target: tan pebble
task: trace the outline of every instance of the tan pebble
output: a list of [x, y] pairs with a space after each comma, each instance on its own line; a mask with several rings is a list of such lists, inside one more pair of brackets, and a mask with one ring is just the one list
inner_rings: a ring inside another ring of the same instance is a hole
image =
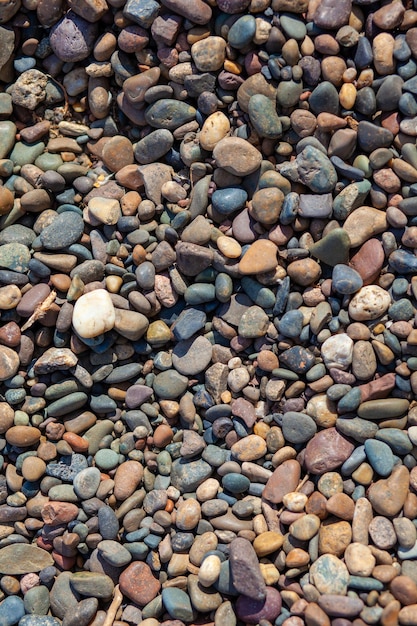
[[339, 100], [342, 107], [348, 110], [353, 110], [356, 99], [357, 93], [356, 87], [351, 83], [344, 83], [341, 88], [339, 94]]
[[384, 314], [391, 304], [391, 296], [387, 291], [376, 285], [369, 285], [364, 287], [363, 287], [354, 295], [349, 304], [349, 316], [356, 321], [366, 321], [376, 319]]
[[22, 298], [22, 294], [19, 288], [15, 285], [8, 285], [0, 288], [0, 310], [10, 310], [16, 308]]
[[284, 495], [282, 501], [285, 507], [290, 511], [295, 512], [299, 512], [303, 511], [308, 499], [308, 498], [305, 494], [298, 492], [291, 492]]
[[196, 495], [197, 499], [201, 502], [205, 502], [215, 498], [220, 488], [220, 484], [218, 480], [213, 478], [209, 478], [201, 484], [196, 491]]
[[284, 541], [284, 537], [281, 533], [274, 531], [268, 531], [261, 534], [256, 537], [253, 543], [253, 547], [258, 557], [262, 557], [272, 553], [282, 547]]
[[179, 529], [183, 531], [187, 531], [191, 530], [196, 527], [201, 517], [201, 509], [200, 505], [197, 500], [191, 499], [187, 499], [179, 504], [176, 514], [176, 525]]
[[264, 563], [260, 562], [259, 564], [261, 573], [263, 578], [266, 585], [271, 586], [276, 584], [280, 578], [280, 574], [278, 570], [274, 564], [268, 562]]
[[289, 531], [292, 536], [302, 541], [307, 541], [316, 535], [320, 527], [320, 518], [317, 516], [312, 514], [308, 514], [301, 517], [290, 525]]
[[88, 204], [88, 210], [90, 215], [99, 223], [110, 225], [115, 225], [121, 216], [121, 210], [119, 201], [115, 199], [102, 198], [98, 197], [93, 197]]
[[226, 54], [226, 41], [222, 37], [212, 36], [198, 41], [191, 46], [191, 54], [194, 62], [198, 70], [202, 72], [210, 72], [219, 70], [223, 65]]
[[411, 605], [417, 603], [417, 585], [413, 579], [406, 575], [400, 575], [393, 579], [390, 585], [390, 590], [396, 599], [404, 605]]
[[391, 565], [376, 565], [373, 569], [371, 574], [373, 578], [375, 578], [380, 581], [386, 584], [392, 581], [398, 574], [397, 569]]
[[289, 568], [294, 568], [303, 567], [308, 564], [310, 560], [310, 556], [308, 552], [299, 548], [294, 548], [287, 554], [286, 561], [286, 566]]
[[12, 407], [6, 402], [0, 402], [0, 434], [4, 434], [7, 431], [13, 426], [14, 420], [14, 411]]
[[8, 213], [12, 209], [14, 202], [14, 197], [11, 191], [7, 188], [3, 186], [0, 186], [0, 215], [4, 215]]
[[23, 462], [21, 470], [23, 476], [26, 480], [31, 481], [36, 481], [40, 479], [44, 475], [46, 468], [46, 464], [41, 458], [35, 457], [26, 457]]
[[199, 583], [205, 587], [209, 587], [216, 582], [220, 574], [221, 568], [221, 563], [220, 558], [216, 555], [210, 555], [206, 558], [205, 558], [200, 568], [198, 573], [198, 577]]
[[395, 41], [392, 35], [385, 33], [380, 33], [374, 38], [372, 48], [373, 50], [374, 64], [376, 71], [379, 75], [384, 76], [395, 72], [395, 62], [393, 56]]
[[368, 463], [364, 462], [352, 473], [352, 478], [357, 482], [362, 485], [368, 485], [372, 482], [374, 473], [372, 467]]
[[267, 452], [267, 446], [264, 439], [256, 435], [250, 435], [233, 444], [231, 449], [232, 455], [239, 461], [253, 461], [261, 458]]
[[400, 626], [417, 626], [417, 603], [411, 605], [403, 607], [398, 614], [398, 619]]
[[198, 136], [199, 141], [202, 148], [209, 151], [212, 151], [219, 141], [228, 135], [230, 131], [230, 123], [228, 118], [222, 111], [217, 111], [207, 117]]
[[344, 520], [349, 521], [353, 519], [355, 506], [354, 502], [347, 494], [343, 493], [339, 493], [330, 497], [327, 502], [326, 507], [329, 514], [335, 515], [340, 518]]
[[359, 543], [354, 542], [347, 547], [344, 555], [345, 563], [351, 575], [360, 576], [371, 576], [375, 566], [376, 560], [369, 547]]
[[311, 258], [306, 258], [295, 261], [289, 264], [287, 268], [287, 273], [294, 282], [302, 286], [308, 286], [317, 281], [321, 275], [321, 269], [319, 264]]
[[21, 447], [29, 447], [37, 444], [39, 440], [41, 435], [41, 431], [37, 428], [29, 426], [17, 425], [19, 426], [13, 426], [7, 430], [5, 437], [7, 442], [11, 445]]
[[230, 237], [225, 236], [221, 236], [217, 239], [216, 243], [221, 253], [227, 258], [235, 259], [241, 257], [242, 249], [239, 243], [234, 239]]

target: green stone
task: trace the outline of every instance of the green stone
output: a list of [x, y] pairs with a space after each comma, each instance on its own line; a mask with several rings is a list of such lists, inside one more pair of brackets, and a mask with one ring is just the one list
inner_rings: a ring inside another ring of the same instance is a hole
[[48, 153], [44, 153], [37, 157], [35, 161], [35, 165], [44, 171], [51, 170], [57, 170], [63, 163], [63, 161], [59, 154]]
[[274, 139], [279, 138], [282, 134], [282, 125], [276, 110], [275, 103], [269, 98], [262, 94], [255, 94], [249, 99], [248, 111], [251, 122], [255, 129], [258, 136], [270, 139]]
[[17, 131], [17, 127], [13, 122], [9, 121], [0, 121], [0, 159], [3, 159], [7, 157], [12, 149], [15, 142], [15, 136]]
[[155, 128], [162, 128], [170, 130], [174, 130], [179, 127], [195, 119], [196, 109], [185, 102], [179, 101], [172, 99], [162, 99], [157, 101], [146, 109], [145, 118], [148, 124]]
[[22, 166], [28, 164], [33, 164], [39, 155], [40, 156], [42, 154], [45, 148], [45, 144], [42, 142], [38, 142], [29, 144], [22, 142], [17, 142], [14, 147], [10, 155], [10, 159], [14, 162], [15, 165]]
[[19, 243], [11, 243], [0, 246], [0, 267], [12, 270], [16, 272], [25, 273], [28, 271], [28, 266], [30, 259], [30, 252], [28, 247]]
[[324, 237], [311, 246], [310, 250], [310, 254], [327, 264], [327, 265], [334, 266], [338, 264], [347, 264], [349, 259], [350, 238], [347, 232], [342, 228], [336, 228], [330, 232]]
[[372, 420], [389, 419], [401, 417], [407, 413], [409, 406], [409, 400], [398, 398], [388, 398], [386, 399], [380, 399], [364, 402], [359, 405], [357, 412], [359, 417]]

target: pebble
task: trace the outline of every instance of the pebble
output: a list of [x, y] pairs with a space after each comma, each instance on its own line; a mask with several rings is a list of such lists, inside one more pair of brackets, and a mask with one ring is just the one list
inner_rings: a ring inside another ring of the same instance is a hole
[[415, 272], [417, 152], [415, 148], [417, 31], [412, 3], [314, 0], [219, 0], [216, 5], [194, 0], [142, 0], [53, 3], [24, 1], [0, 3], [0, 78], [5, 86], [0, 98], [0, 306], [1, 458], [4, 471], [0, 491], [2, 593], [1, 624], [102, 624], [106, 618], [116, 624], [270, 624], [335, 626], [415, 623], [416, 589], [415, 406]]

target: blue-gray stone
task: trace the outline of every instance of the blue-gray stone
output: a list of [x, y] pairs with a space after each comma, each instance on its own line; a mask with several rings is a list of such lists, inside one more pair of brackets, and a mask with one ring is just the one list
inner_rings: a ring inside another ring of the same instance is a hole
[[182, 311], [172, 327], [172, 331], [176, 340], [181, 341], [191, 338], [195, 334], [204, 328], [207, 318], [206, 314], [202, 311], [191, 307]]
[[61, 626], [61, 621], [55, 617], [42, 615], [26, 615], [21, 618], [19, 622], [19, 626]]
[[188, 595], [182, 589], [172, 587], [162, 589], [162, 600], [165, 608], [172, 619], [181, 620], [185, 622], [191, 622], [194, 618], [194, 612]]
[[248, 489], [250, 485], [250, 479], [243, 475], [238, 473], [233, 472], [225, 475], [222, 479], [222, 485], [225, 490], [229, 491], [234, 494], [239, 494], [244, 492]]
[[306, 442], [313, 438], [317, 431], [317, 426], [314, 420], [308, 414], [292, 411], [284, 413], [282, 420], [282, 430], [285, 440], [294, 444], [298, 444]]
[[365, 442], [365, 451], [369, 462], [372, 467], [380, 476], [385, 477], [390, 475], [394, 466], [394, 457], [391, 448], [385, 443], [376, 439], [370, 439]]
[[298, 374], [305, 374], [315, 363], [315, 357], [312, 352], [300, 346], [294, 346], [283, 352], [280, 357], [280, 364], [288, 368], [292, 371]]
[[228, 43], [233, 47], [239, 49], [246, 47], [251, 42], [256, 30], [256, 22], [253, 15], [244, 15], [237, 20], [230, 28], [228, 35]]
[[302, 182], [314, 192], [320, 194], [324, 194], [332, 191], [336, 185], [337, 181], [337, 174], [335, 169], [330, 160], [319, 150], [313, 146], [309, 145], [297, 156], [296, 162], [299, 176]]
[[[145, 112], [145, 119], [150, 126], [161, 129], [173, 130], [195, 119], [196, 113], [196, 109], [185, 102], [172, 99], [162, 99], [157, 101], [148, 107]], [[138, 5], [146, 4], [151, 0], [139, 0]]]
[[174, 400], [186, 391], [188, 383], [188, 379], [172, 369], [161, 372], [161, 373], [154, 377], [153, 388], [155, 392], [161, 399]]
[[149, 28], [157, 16], [160, 9], [160, 4], [155, 0], [128, 0], [123, 10], [124, 15], [144, 28]]
[[355, 270], [347, 265], [341, 264], [334, 265], [332, 276], [332, 286], [335, 291], [342, 294], [352, 294], [359, 290], [363, 285], [363, 280], [359, 273]]
[[412, 548], [408, 549], [401, 547], [398, 548], [397, 553], [399, 558], [402, 561], [414, 559], [417, 559], [417, 540], [415, 544]]
[[360, 37], [358, 41], [356, 52], [354, 57], [354, 61], [355, 65], [358, 69], [363, 69], [370, 66], [373, 60], [373, 56], [372, 47], [370, 42], [367, 37]]
[[345, 163], [339, 156], [331, 156], [330, 159], [331, 162], [339, 173], [342, 176], [350, 180], [358, 181], [362, 181], [364, 178], [364, 173], [362, 169], [355, 167]]
[[384, 584], [380, 581], [371, 577], [351, 576], [349, 578], [348, 587], [362, 591], [370, 591], [374, 590], [381, 591], [384, 589]]
[[339, 97], [337, 89], [333, 84], [327, 81], [323, 81], [314, 89], [309, 98], [309, 104], [313, 113], [317, 115], [322, 112], [327, 112], [336, 115], [339, 113]]
[[398, 107], [402, 114], [408, 117], [415, 117], [417, 114], [417, 103], [416, 99], [413, 94], [409, 93], [403, 93], [399, 100]]
[[378, 427], [376, 423], [357, 417], [351, 419], [347, 418], [339, 418], [336, 423], [336, 429], [344, 435], [351, 438], [360, 443], [364, 443], [369, 438], [373, 438], [378, 431]]
[[359, 387], [355, 387], [351, 389], [339, 400], [337, 409], [339, 414], [349, 413], [355, 411], [359, 406], [361, 402], [361, 392]]
[[417, 271], [417, 257], [413, 254], [404, 250], [394, 250], [389, 257], [389, 264], [393, 270], [399, 273], [413, 273]]
[[275, 295], [272, 290], [264, 286], [253, 278], [244, 275], [241, 279], [241, 284], [244, 291], [251, 299], [254, 303], [264, 309], [268, 309], [274, 306], [275, 300]]
[[230, 561], [228, 560], [222, 563], [219, 577], [213, 586], [221, 593], [231, 596], [236, 596], [240, 594], [235, 587], [233, 583], [233, 579], [231, 570]]
[[240, 209], [244, 206], [247, 199], [247, 194], [244, 189], [236, 187], [227, 188], [216, 190], [212, 195], [212, 205], [215, 210], [222, 215], [229, 215]]
[[0, 605], [0, 626], [11, 626], [18, 623], [21, 618], [25, 615], [25, 611], [24, 604], [23, 600], [16, 596], [8, 596]]
[[171, 476], [171, 484], [175, 487], [182, 493], [187, 493], [194, 492], [200, 484], [202, 484], [212, 473], [212, 466], [203, 459], [192, 461], [181, 459], [175, 459], [172, 465]]
[[406, 298], [402, 298], [391, 305], [388, 310], [388, 314], [390, 318], [394, 321], [407, 321], [411, 319], [415, 314], [415, 310], [410, 300]]
[[378, 126], [371, 122], [367, 121], [360, 121], [358, 125], [358, 137], [359, 147], [369, 154], [378, 148], [385, 147], [389, 147], [392, 143], [394, 138], [392, 132], [385, 128]]
[[67, 211], [58, 215], [52, 222], [52, 223], [43, 230], [40, 235], [41, 242], [44, 248], [48, 250], [58, 250], [71, 245], [78, 241], [82, 236], [84, 228], [84, 222], [81, 216], [74, 212]]
[[281, 318], [278, 323], [278, 329], [280, 333], [286, 337], [293, 338], [297, 338], [299, 337], [303, 327], [303, 316], [302, 312], [296, 309], [296, 310], [287, 311]]
[[75, 476], [83, 469], [88, 468], [88, 463], [85, 456], [77, 453], [66, 456], [61, 456], [59, 462], [55, 463], [48, 463], [46, 469], [46, 475], [68, 482], [72, 482]]
[[215, 285], [210, 284], [206, 283], [194, 283], [187, 288], [184, 294], [184, 298], [187, 304], [194, 305], [203, 304], [215, 300], [216, 293], [215, 290]]
[[341, 473], [344, 475], [350, 475], [366, 460], [367, 456], [366, 458], [365, 446], [361, 445], [354, 449], [352, 453], [349, 458], [345, 461], [341, 467]]
[[413, 445], [410, 440], [406, 431], [401, 430], [396, 428], [383, 428], [376, 433], [375, 438], [386, 443], [392, 450], [396, 455], [402, 456], [411, 452]]

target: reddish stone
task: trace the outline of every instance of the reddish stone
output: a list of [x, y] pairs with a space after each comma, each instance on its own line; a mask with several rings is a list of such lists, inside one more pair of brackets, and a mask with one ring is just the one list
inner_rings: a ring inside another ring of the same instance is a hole
[[372, 238], [365, 242], [358, 251], [352, 258], [349, 265], [358, 272], [362, 278], [365, 285], [370, 285], [378, 278], [385, 259], [385, 257], [382, 245], [380, 241], [374, 238]]
[[131, 600], [140, 606], [144, 606], [150, 602], [156, 597], [160, 590], [161, 586], [160, 582], [154, 577], [150, 568], [146, 563], [136, 561], [130, 564], [122, 573], [119, 580], [120, 591]]
[[274, 503], [281, 503], [284, 495], [295, 490], [298, 485], [300, 479], [301, 471], [300, 465], [296, 460], [290, 459], [277, 467], [272, 475], [269, 479], [263, 491], [263, 498]]
[[55, 526], [72, 521], [77, 517], [79, 510], [76, 505], [68, 502], [50, 501], [42, 509], [41, 513], [43, 521], [51, 526]]
[[354, 445], [347, 440], [346, 438], [339, 434], [335, 428], [330, 428], [316, 434], [308, 443], [306, 447], [304, 461], [307, 471], [316, 474], [321, 474], [339, 468], [349, 457], [354, 449]]
[[370, 400], [380, 399], [388, 397], [395, 385], [395, 373], [389, 373], [375, 380], [360, 386], [359, 388], [361, 392], [361, 402], [364, 402]]

